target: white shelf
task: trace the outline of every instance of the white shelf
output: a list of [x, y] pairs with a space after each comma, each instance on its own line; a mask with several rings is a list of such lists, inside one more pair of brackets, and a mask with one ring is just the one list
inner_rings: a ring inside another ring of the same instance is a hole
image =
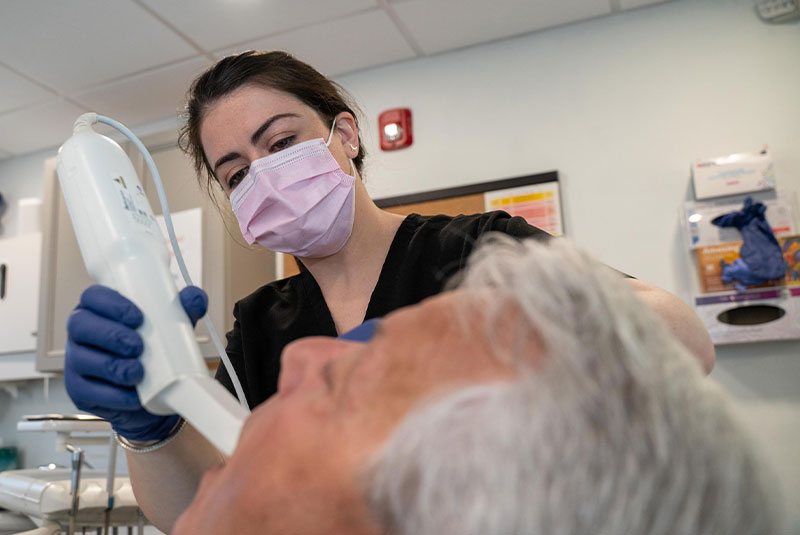
[[0, 383], [23, 381], [48, 377], [52, 377], [55, 375], [39, 372], [35, 368], [36, 357], [35, 352], [26, 352], [28, 353], [6, 354], [0, 354]]

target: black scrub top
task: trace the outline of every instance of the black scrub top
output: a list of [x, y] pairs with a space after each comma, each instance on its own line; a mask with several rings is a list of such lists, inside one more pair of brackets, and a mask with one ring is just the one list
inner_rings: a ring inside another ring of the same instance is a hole
[[[522, 218], [498, 211], [465, 216], [422, 216], [414, 213], [406, 217], [396, 232], [369, 303], [364, 320], [381, 317], [399, 308], [417, 303], [440, 292], [447, 281], [464, 266], [477, 238], [485, 232], [495, 231], [519, 238], [532, 237], [539, 239], [549, 239], [549, 234], [529, 224]], [[267, 284], [235, 304], [234, 311], [234, 327], [227, 335], [227, 352], [252, 409], [276, 393], [281, 365], [280, 356], [284, 347], [294, 340], [308, 336], [337, 336], [335, 325], [319, 286], [307, 270], [297, 275]], [[215, 376], [230, 392], [235, 392], [225, 366], [220, 365]]]

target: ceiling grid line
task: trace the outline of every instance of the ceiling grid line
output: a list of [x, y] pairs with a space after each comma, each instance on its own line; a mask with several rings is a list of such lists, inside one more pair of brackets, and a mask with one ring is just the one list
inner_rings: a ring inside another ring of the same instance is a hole
[[268, 33], [260, 36], [253, 37], [212, 50], [212, 53], [215, 54], [214, 61], [219, 57], [215, 55], [222, 51], [240, 47], [252, 42], [280, 37], [284, 35], [289, 35], [299, 30], [323, 26], [338, 21], [347, 19], [356, 16], [379, 11], [379, 7], [376, 6], [347, 13], [334, 17], [330, 17], [324, 20], [309, 24], [305, 24], [297, 26], [289, 27], [280, 31]]
[[[301, 2], [262, 0], [247, 3], [229, 0], [191, 0], [191, 12], [177, 8], [175, 3], [156, 0], [112, 0], [75, 2], [75, 7], [66, 8], [62, 0], [51, 0], [59, 16], [43, 18], [26, 2], [12, 3], [0, 21], [0, 160], [57, 146], [69, 134], [74, 118], [90, 109], [121, 120], [135, 131], [167, 132], [176, 122], [176, 114], [185, 104], [185, 92], [189, 82], [224, 55], [251, 48], [285, 50], [333, 77], [408, 59], [420, 58], [626, 11], [671, 0], [492, 0], [401, 0], [305, 0]], [[40, 30], [35, 36], [26, 30], [35, 22]], [[86, 29], [80, 32], [71, 31], [72, 26]]]
[[18, 76], [35, 85], [55, 95], [59, 95], [59, 92], [55, 89], [43, 83], [29, 75], [6, 63], [0, 60], [0, 66], [10, 71]]
[[424, 57], [426, 54], [422, 48], [413, 36], [408, 28], [394, 9], [390, 4], [388, 0], [378, 0], [379, 5], [382, 7], [414, 53], [418, 57]]
[[215, 61], [216, 58], [187, 35], [140, 0], [130, 0], [135, 4], [149, 14], [163, 25], [182, 39], [190, 46], [196, 50], [199, 54], [204, 56], [211, 61]]
[[[58, 100], [62, 100], [79, 107], [85, 107], [74, 100], [69, 96], [60, 92], [59, 91], [13, 67], [4, 62], [0, 61], [0, 67], [4, 68], [27, 81], [48, 92]], [[46, 103], [48, 100], [39, 100], [23, 105], [11, 108], [0, 112], [0, 116], [8, 115], [29, 108], [35, 107]]]
[[[68, 95], [63, 95], [72, 98], [76, 98], [75, 96], [114, 85], [122, 81], [133, 79], [150, 74], [156, 73], [161, 70], [174, 66], [179, 65], [191, 59], [197, 58], [197, 56], [187, 56], [168, 62], [136, 71], [132, 71], [125, 74], [100, 81], [89, 86], [83, 87], [70, 91]], [[217, 58], [211, 58], [210, 61], [215, 62]]]

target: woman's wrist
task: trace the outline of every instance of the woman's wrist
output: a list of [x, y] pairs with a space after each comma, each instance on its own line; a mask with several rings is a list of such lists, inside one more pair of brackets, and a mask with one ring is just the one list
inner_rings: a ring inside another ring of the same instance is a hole
[[165, 446], [177, 437], [187, 422], [182, 418], [178, 418], [175, 424], [166, 436], [162, 439], [143, 441], [130, 440], [117, 433], [115, 435], [117, 441], [123, 449], [136, 453], [146, 453], [158, 450]]

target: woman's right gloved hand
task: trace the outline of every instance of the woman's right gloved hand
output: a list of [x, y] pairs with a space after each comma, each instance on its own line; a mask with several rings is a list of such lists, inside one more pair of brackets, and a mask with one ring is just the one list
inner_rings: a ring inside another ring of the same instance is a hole
[[[144, 347], [142, 338], [136, 330], [143, 322], [143, 315], [136, 305], [116, 291], [104, 286], [94, 285], [84, 291], [77, 306], [68, 319], [64, 374], [67, 392], [78, 409], [92, 413], [110, 422], [116, 432], [127, 439], [137, 441], [159, 440], [165, 438], [178, 421], [178, 415], [153, 415], [142, 407], [135, 386], [143, 378], [144, 370], [138, 358]], [[207, 294], [197, 286], [186, 286], [179, 294], [181, 302], [194, 326], [207, 310]]]

